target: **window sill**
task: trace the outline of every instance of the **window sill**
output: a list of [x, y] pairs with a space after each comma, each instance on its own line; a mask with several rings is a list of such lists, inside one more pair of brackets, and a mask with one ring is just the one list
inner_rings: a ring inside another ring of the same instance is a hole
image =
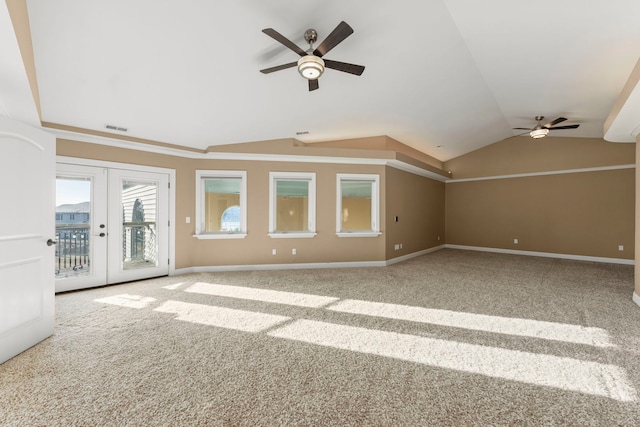
[[197, 234], [192, 236], [196, 238], [202, 240], [219, 239], [242, 239], [247, 237], [247, 233], [211, 233], [209, 234]]
[[339, 237], [377, 237], [381, 235], [383, 233], [379, 232], [372, 232], [374, 231], [369, 232], [365, 231], [351, 232], [346, 232], [342, 231], [344, 232], [338, 232], [335, 234]]
[[314, 237], [318, 234], [314, 232], [278, 232], [274, 233], [268, 233], [269, 237], [274, 238], [312, 238]]

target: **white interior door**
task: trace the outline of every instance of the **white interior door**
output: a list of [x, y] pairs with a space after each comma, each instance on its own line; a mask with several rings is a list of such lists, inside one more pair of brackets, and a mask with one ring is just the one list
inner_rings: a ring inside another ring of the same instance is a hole
[[59, 242], [55, 256], [56, 274], [56, 291], [61, 292], [160, 276], [169, 274], [169, 174], [121, 169], [116, 167], [84, 165], [59, 162], [57, 168], [56, 234]]
[[53, 267], [55, 156], [55, 138], [49, 134], [0, 115], [0, 195], [2, 202], [0, 221], [0, 364], [53, 334], [54, 325], [54, 280]]

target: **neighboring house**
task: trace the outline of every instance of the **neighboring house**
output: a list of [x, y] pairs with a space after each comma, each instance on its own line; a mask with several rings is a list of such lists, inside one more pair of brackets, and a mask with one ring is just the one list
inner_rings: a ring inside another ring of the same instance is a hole
[[90, 221], [90, 202], [80, 202], [82, 203], [70, 204], [64, 204], [56, 207], [56, 226], [60, 225], [79, 224], [88, 224]]

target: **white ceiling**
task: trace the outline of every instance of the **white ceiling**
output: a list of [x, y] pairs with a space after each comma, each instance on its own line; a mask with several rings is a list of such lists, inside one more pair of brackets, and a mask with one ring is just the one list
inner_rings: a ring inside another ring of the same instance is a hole
[[[217, 145], [293, 137], [311, 142], [380, 135], [389, 136], [444, 161], [519, 133], [511, 127], [533, 127], [535, 115], [570, 118], [565, 124], [581, 123], [579, 129], [554, 132], [556, 136], [603, 137], [603, 124], [638, 59], [640, 42], [640, 0], [540, 0], [533, 2], [518, 0], [348, 0], [327, 0], [312, 2], [288, 0], [253, 1], [157, 0], [28, 0], [28, 6], [42, 110], [42, 121], [106, 132], [106, 123], [127, 128], [130, 136], [200, 148]], [[265, 76], [258, 70], [294, 61], [299, 57], [260, 31], [270, 26], [306, 50], [303, 34], [307, 28], [316, 28], [322, 41], [342, 19], [354, 28], [355, 33], [327, 54], [325, 58], [367, 66], [361, 77], [328, 69], [320, 79], [320, 90], [308, 93], [307, 84], [294, 67]], [[308, 131], [309, 135], [295, 136], [297, 131]]]

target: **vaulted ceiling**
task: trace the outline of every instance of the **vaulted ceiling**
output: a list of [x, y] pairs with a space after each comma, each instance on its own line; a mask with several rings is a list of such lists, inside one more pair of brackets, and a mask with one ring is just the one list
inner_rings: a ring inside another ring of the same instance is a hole
[[[521, 133], [512, 127], [534, 127], [533, 116], [568, 117], [566, 124], [580, 123], [579, 129], [555, 131], [554, 136], [603, 137], [603, 124], [638, 59], [640, 42], [640, 0], [585, 1], [581, 0], [541, 0], [534, 2], [507, 0], [366, 0], [302, 2], [298, 0], [174, 1], [142, 0], [27, 0], [43, 122], [123, 134], [105, 129], [106, 124], [129, 129], [125, 135], [197, 148], [292, 137], [307, 143], [379, 135], [387, 135], [443, 161]], [[319, 80], [320, 89], [310, 92], [295, 67], [265, 75], [258, 70], [298, 60], [297, 55], [260, 31], [270, 26], [306, 50], [303, 32], [314, 27], [322, 41], [340, 21], [346, 21], [355, 32], [330, 52], [325, 58], [367, 66], [361, 77], [328, 69]]]

